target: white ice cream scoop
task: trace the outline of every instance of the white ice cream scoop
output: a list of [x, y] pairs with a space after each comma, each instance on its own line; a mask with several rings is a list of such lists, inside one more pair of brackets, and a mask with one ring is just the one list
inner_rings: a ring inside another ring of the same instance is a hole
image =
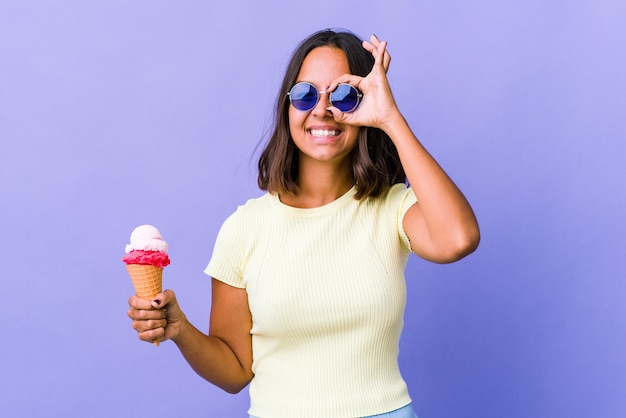
[[163, 239], [158, 229], [151, 225], [142, 225], [135, 228], [131, 234], [130, 239], [130, 244], [126, 245], [125, 252], [129, 253], [134, 250], [153, 251], [157, 251], [167, 253], [168, 249], [168, 244]]

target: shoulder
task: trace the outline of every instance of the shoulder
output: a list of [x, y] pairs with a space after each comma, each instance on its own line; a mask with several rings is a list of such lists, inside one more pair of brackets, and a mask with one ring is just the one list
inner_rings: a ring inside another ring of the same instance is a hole
[[227, 259], [235, 257], [242, 257], [259, 236], [263, 235], [265, 225], [262, 221], [264, 214], [268, 214], [268, 209], [271, 205], [271, 196], [266, 194], [257, 198], [250, 199], [241, 205], [224, 220], [219, 230], [214, 247], [214, 259]]
[[392, 210], [396, 210], [404, 208], [407, 209], [417, 201], [413, 192], [412, 188], [403, 183], [396, 183], [390, 187], [378, 197], [367, 199], [372, 203]]
[[400, 200], [405, 199], [408, 195], [412, 194], [412, 190], [410, 186], [408, 186], [404, 183], [396, 183], [389, 188], [385, 195], [387, 200]]
[[258, 197], [252, 198], [248, 200], [244, 203], [238, 206], [234, 212], [228, 217], [227, 221], [231, 219], [243, 219], [247, 218], [251, 216], [258, 216], [270, 210], [273, 205], [274, 198], [270, 193], [266, 193]]
[[273, 201], [274, 197], [268, 193], [258, 197], [252, 198], [237, 207], [235, 211], [230, 214], [224, 221], [220, 229], [220, 235], [228, 235], [243, 238], [253, 230], [257, 230], [263, 224], [262, 220], [267, 218], [274, 205]]

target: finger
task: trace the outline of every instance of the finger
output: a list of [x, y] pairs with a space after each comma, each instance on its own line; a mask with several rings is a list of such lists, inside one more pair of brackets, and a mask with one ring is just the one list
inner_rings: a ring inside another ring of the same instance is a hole
[[339, 109], [335, 107], [330, 107], [329, 109], [333, 115], [333, 119], [337, 122], [346, 124], [359, 127], [364, 126], [355, 119], [355, 112], [343, 112]]
[[376, 35], [372, 35], [370, 39], [370, 42], [373, 47], [373, 49], [372, 54], [376, 57], [384, 55], [385, 49], [387, 45], [387, 41], [381, 41]]
[[134, 295], [129, 298], [128, 302], [129, 306], [135, 309], [144, 309], [146, 310], [153, 309], [152, 304], [151, 306], [151, 301], [146, 299], [141, 298], [135, 295]]
[[171, 290], [167, 289], [162, 292], [156, 295], [152, 300], [152, 306], [157, 309], [160, 309], [166, 306], [171, 305], [176, 305], [177, 303], [175, 293]]
[[158, 329], [153, 329], [141, 332], [138, 332], [137, 336], [138, 334], [139, 339], [143, 341], [153, 343], [158, 337], [162, 342], [164, 339], [165, 332], [164, 328], [156, 328]]
[[376, 45], [376, 48], [373, 54], [375, 58], [375, 62], [380, 65], [384, 65], [384, 59], [386, 52], [386, 48], [387, 42], [385, 41], [381, 41]]
[[391, 57], [387, 49], [387, 41], [380, 41], [375, 47], [375, 49], [371, 52], [375, 60], [374, 67], [378, 66], [382, 68], [386, 73], [388, 69], [391, 59]]
[[339, 109], [333, 106], [329, 106], [328, 109], [332, 114], [333, 119], [338, 122], [342, 122], [343, 120], [343, 112]]
[[132, 328], [138, 332], [144, 332], [160, 328], [165, 328], [167, 325], [167, 320], [162, 317], [157, 319], [143, 320], [133, 320], [132, 325], [131, 323]]
[[128, 313], [129, 318], [136, 321], [159, 320], [164, 320], [166, 317], [165, 313], [165, 309], [148, 309], [150, 310], [129, 308]]
[[381, 42], [379, 38], [374, 34], [373, 33], [370, 37], [370, 41], [376, 48], [380, 42]]
[[378, 64], [384, 68], [385, 72], [388, 70], [391, 59], [390, 55], [386, 48], [388, 42], [384, 41], [380, 41], [375, 35], [372, 35], [372, 42], [362, 41], [363, 48], [370, 52], [375, 59], [375, 65]]
[[350, 74], [345, 74], [332, 81], [327, 90], [327, 91], [331, 92], [335, 90], [339, 84], [345, 83], [350, 84], [358, 88], [363, 78], [359, 76]]
[[391, 60], [391, 56], [385, 45], [385, 50], [383, 56], [383, 66], [385, 69], [385, 71], [387, 71], [389, 67]]
[[155, 296], [151, 301], [151, 306], [156, 309], [160, 309], [168, 303], [168, 298], [163, 292], [156, 295]]
[[[167, 322], [170, 323], [178, 322], [180, 320], [184, 318], [184, 314], [181, 309], [179, 305], [175, 294], [172, 290], [167, 289], [155, 297], [155, 300], [153, 300], [153, 309], [157, 309], [155, 305], [159, 307], [158, 310], [163, 317], [167, 317]], [[161, 302], [157, 305], [157, 299]]]

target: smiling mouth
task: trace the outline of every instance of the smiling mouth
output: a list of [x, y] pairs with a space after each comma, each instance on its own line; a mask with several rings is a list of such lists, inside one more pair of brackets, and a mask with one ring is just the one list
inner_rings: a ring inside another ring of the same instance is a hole
[[338, 130], [313, 129], [310, 129], [309, 132], [312, 136], [320, 138], [336, 137], [337, 136], [342, 132]]

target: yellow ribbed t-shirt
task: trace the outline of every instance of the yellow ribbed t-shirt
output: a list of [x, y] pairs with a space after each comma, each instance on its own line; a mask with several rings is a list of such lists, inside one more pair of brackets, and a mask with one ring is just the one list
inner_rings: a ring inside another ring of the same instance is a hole
[[400, 373], [397, 360], [406, 298], [404, 271], [410, 251], [410, 243], [402, 227], [403, 216], [416, 199], [411, 189], [399, 183], [379, 198], [354, 199], [355, 188], [329, 204], [311, 209], [299, 209], [282, 204], [276, 195], [266, 194], [241, 206], [223, 224], [217, 238], [212, 257], [204, 273], [233, 286], [246, 289], [252, 315], [253, 379], [250, 385], [250, 414], [262, 418], [334, 418], [367, 416], [391, 411], [411, 403], [406, 385]]

